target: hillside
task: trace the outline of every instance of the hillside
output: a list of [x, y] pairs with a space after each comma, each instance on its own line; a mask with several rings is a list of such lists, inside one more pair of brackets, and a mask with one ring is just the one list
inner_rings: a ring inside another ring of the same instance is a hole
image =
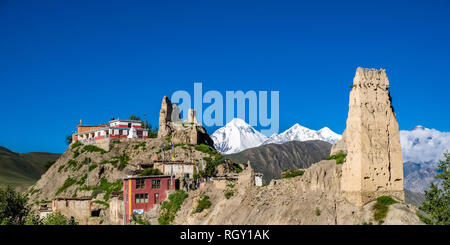
[[264, 174], [264, 183], [268, 183], [271, 179], [279, 179], [283, 170], [302, 168], [307, 168], [313, 164], [328, 157], [331, 149], [331, 144], [327, 142], [317, 140], [300, 142], [298, 141], [293, 141], [282, 144], [270, 144], [248, 149], [239, 153], [228, 155], [225, 157], [229, 158], [235, 162], [242, 163], [249, 161], [255, 172]]
[[[173, 224], [196, 225], [337, 225], [348, 225], [375, 224], [379, 223], [374, 218], [373, 206], [375, 201], [370, 202], [360, 207], [354, 205], [345, 200], [340, 194], [342, 173], [342, 165], [333, 160], [326, 160], [314, 164], [306, 170], [302, 176], [271, 181], [269, 185], [260, 187], [245, 183], [244, 178], [240, 178], [237, 183], [229, 183], [221, 185], [209, 182], [203, 189], [191, 192], [183, 204], [175, 219]], [[389, 207], [383, 224], [422, 224], [416, 214], [417, 209], [412, 205], [401, 203], [395, 203]], [[198, 213], [194, 212], [201, 196], [208, 196], [212, 206]], [[228, 199], [223, 194], [230, 191], [234, 194]], [[240, 176], [245, 176], [251, 170], [247, 169]]]
[[38, 152], [24, 153], [18, 153], [11, 151], [6, 148], [0, 146], [0, 186], [10, 185], [14, 187], [18, 190], [24, 190], [28, 187], [35, 183], [46, 170], [45, 165], [47, 162], [56, 160], [59, 158], [60, 154]]
[[[166, 151], [162, 152], [160, 147], [170, 148], [170, 144], [167, 139], [153, 138], [151, 139], [128, 139], [111, 142], [109, 151], [90, 145], [72, 144], [42, 177], [38, 182], [29, 189], [30, 204], [34, 204], [34, 210], [38, 209], [40, 205], [48, 204], [56, 198], [72, 198], [89, 199], [93, 201], [92, 209], [101, 210], [100, 217], [90, 217], [90, 215], [79, 215], [85, 217], [77, 221], [83, 224], [120, 224], [122, 219], [116, 217], [112, 207], [111, 196], [115, 192], [122, 193], [123, 189], [122, 179], [135, 173], [141, 169], [140, 164], [148, 164], [156, 157], [160, 159], [185, 160], [190, 159], [198, 161], [211, 155], [196, 150], [194, 145], [176, 144], [170, 153]], [[74, 211], [82, 213], [82, 209]]]

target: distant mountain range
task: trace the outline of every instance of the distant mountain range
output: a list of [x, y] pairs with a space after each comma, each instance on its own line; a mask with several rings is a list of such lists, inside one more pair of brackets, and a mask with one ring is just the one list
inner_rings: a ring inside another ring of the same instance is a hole
[[417, 126], [410, 130], [404, 130], [400, 131], [400, 134], [404, 164], [405, 188], [417, 192], [422, 192], [427, 189], [430, 183], [437, 181], [433, 178], [437, 173], [438, 162], [443, 158], [443, 154], [446, 150], [450, 151], [450, 132], [441, 132], [434, 129], [426, 128], [422, 126]]
[[241, 119], [235, 118], [225, 125], [224, 127], [220, 128], [213, 133], [211, 137], [214, 141], [216, 149], [223, 154], [231, 154], [240, 152], [246, 149], [252, 148], [268, 144], [281, 144], [292, 141], [322, 140], [333, 144], [341, 139], [341, 135], [335, 133], [326, 127], [316, 131], [302, 126], [298, 124], [296, 124], [287, 130], [279, 134], [275, 134], [268, 138]]
[[264, 174], [263, 179], [265, 184], [271, 180], [281, 178], [281, 172], [285, 170], [303, 168], [309, 168], [312, 164], [323, 160], [329, 156], [332, 145], [328, 142], [317, 140], [313, 140], [311, 141], [292, 141], [281, 144], [267, 144], [254, 148], [250, 148], [238, 153], [227, 155], [227, 158], [239, 163], [243, 163], [250, 161], [252, 167], [256, 172]]
[[[266, 166], [268, 162], [274, 161], [274, 164], [282, 166], [281, 158], [269, 158], [277, 155], [274, 153], [269, 153], [270, 150], [277, 151], [284, 151], [277, 154], [291, 154], [292, 148], [287, 146], [279, 147], [263, 147], [267, 145], [272, 144], [283, 144], [287, 142], [302, 142], [310, 140], [320, 140], [333, 144], [341, 139], [341, 135], [335, 133], [326, 127], [316, 131], [296, 124], [284, 132], [279, 134], [275, 134], [268, 138], [240, 119], [234, 119], [227, 124], [212, 134], [216, 149], [224, 154], [233, 154], [232, 157], [242, 161], [250, 160], [257, 161], [256, 165], [262, 165]], [[410, 130], [400, 130], [400, 137], [404, 164], [405, 188], [416, 193], [423, 193], [432, 181], [437, 181], [433, 178], [437, 173], [437, 163], [443, 158], [443, 154], [446, 150], [450, 150], [450, 132], [441, 132], [437, 130], [423, 127], [419, 125]], [[294, 166], [298, 166], [299, 162], [293, 163], [294, 158], [288, 158], [283, 159], [283, 161], [288, 161], [287, 165], [282, 167]], [[262, 152], [264, 152], [266, 158], [262, 160], [261, 157]], [[278, 176], [280, 173], [271, 173], [270, 176]], [[251, 148], [254, 149], [241, 153]], [[258, 149], [262, 147], [263, 150]]]
[[59, 158], [60, 154], [38, 152], [24, 153], [17, 153], [0, 146], [0, 186], [5, 186], [10, 185], [19, 190], [23, 190], [35, 183], [46, 170], [46, 164], [50, 161], [54, 161]]

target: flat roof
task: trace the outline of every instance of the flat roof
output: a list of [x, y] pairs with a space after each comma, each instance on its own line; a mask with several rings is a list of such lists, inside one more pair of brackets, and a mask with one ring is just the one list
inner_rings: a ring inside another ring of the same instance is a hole
[[[82, 132], [80, 133], [76, 133], [76, 135], [79, 135], [91, 133], [103, 130], [110, 129], [111, 129], [128, 130], [132, 128], [124, 127], [111, 127], [107, 126], [105, 127], [96, 129]], [[135, 128], [138, 131], [149, 131], [149, 129]]]
[[126, 122], [137, 123], [141, 123], [144, 121], [140, 120], [136, 120], [124, 119], [115, 119], [108, 122], [111, 122], [109, 123], [114, 122]]
[[149, 175], [147, 176], [128, 176], [125, 178], [123, 178], [123, 180], [134, 179], [140, 179], [155, 178], [161, 178], [172, 177], [169, 175]]

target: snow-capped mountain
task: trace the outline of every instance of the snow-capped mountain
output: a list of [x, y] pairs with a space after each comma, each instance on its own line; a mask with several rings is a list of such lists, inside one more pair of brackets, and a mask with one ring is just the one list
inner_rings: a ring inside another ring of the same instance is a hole
[[225, 127], [220, 128], [213, 133], [211, 137], [213, 139], [215, 147], [218, 151], [224, 154], [230, 154], [240, 152], [246, 149], [260, 146], [260, 145], [273, 143], [280, 144], [291, 141], [323, 140], [332, 144], [341, 139], [341, 135], [335, 133], [326, 127], [316, 131], [307, 128], [297, 124], [280, 134], [275, 134], [268, 138], [241, 119], [235, 118], [224, 126]]
[[422, 126], [417, 126], [410, 130], [400, 130], [400, 138], [404, 164], [405, 188], [417, 192], [423, 192], [433, 180], [435, 182], [434, 176], [437, 172], [438, 161], [443, 159], [443, 154], [446, 150], [450, 151], [450, 132], [441, 132], [434, 129], [429, 129]]
[[211, 136], [212, 140], [213, 138], [215, 148], [220, 152], [224, 154], [230, 154], [239, 152], [249, 148], [257, 147], [267, 140], [267, 137], [258, 131], [241, 119], [235, 118], [229, 122], [223, 127], [215, 131]]
[[282, 144], [286, 142], [293, 141], [321, 140], [333, 144], [341, 139], [341, 135], [335, 133], [327, 127], [321, 129], [316, 131], [302, 126], [297, 123], [293, 126], [287, 130], [282, 133], [273, 135], [265, 142], [262, 144], [268, 144], [273, 143], [278, 144]]

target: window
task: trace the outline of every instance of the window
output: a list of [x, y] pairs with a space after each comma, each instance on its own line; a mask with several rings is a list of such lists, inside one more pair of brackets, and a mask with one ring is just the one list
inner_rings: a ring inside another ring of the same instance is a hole
[[154, 195], [154, 204], [157, 204], [158, 202], [159, 195], [160, 194], [156, 193]]
[[148, 203], [148, 194], [135, 194], [135, 203]]
[[161, 180], [157, 179], [159, 180], [152, 180], [152, 188], [159, 189], [160, 187]]
[[171, 183], [169, 178], [167, 181], [167, 189], [171, 189]]
[[136, 189], [141, 189], [145, 188], [145, 179], [136, 179]]

